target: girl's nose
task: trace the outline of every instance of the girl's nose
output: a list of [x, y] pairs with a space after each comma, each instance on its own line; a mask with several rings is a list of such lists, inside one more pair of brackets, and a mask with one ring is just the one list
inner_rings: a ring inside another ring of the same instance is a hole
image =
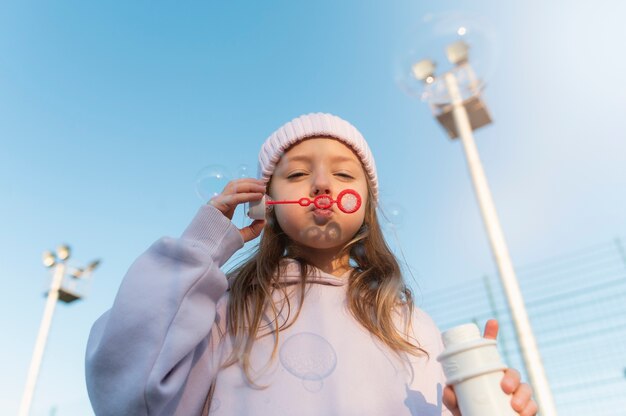
[[315, 188], [314, 192], [314, 196], [321, 195], [331, 195], [330, 189], [328, 188], [323, 189]]
[[312, 185], [313, 197], [321, 194], [331, 194], [331, 189], [330, 182], [326, 174], [317, 174], [314, 179], [313, 186]]

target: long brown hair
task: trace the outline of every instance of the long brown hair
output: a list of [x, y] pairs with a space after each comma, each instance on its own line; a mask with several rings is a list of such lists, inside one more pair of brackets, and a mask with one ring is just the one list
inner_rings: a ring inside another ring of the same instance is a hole
[[[251, 385], [256, 386], [250, 375], [250, 354], [255, 340], [259, 338], [260, 329], [268, 330], [260, 336], [274, 335], [274, 346], [271, 359], [276, 357], [280, 331], [289, 327], [298, 317], [305, 298], [306, 279], [314, 267], [301, 254], [301, 249], [282, 231], [273, 210], [269, 215], [259, 243], [251, 255], [227, 274], [230, 284], [230, 295], [227, 310], [227, 333], [233, 338], [233, 351], [222, 367], [227, 367], [238, 362], [242, 365], [246, 378]], [[414, 306], [412, 293], [403, 280], [398, 262], [386, 243], [377, 217], [375, 205], [369, 197], [366, 202], [364, 223], [352, 239], [344, 245], [340, 254], [349, 253], [350, 262], [354, 266], [348, 278], [347, 297], [348, 309], [358, 322], [396, 353], [408, 353], [413, 355], [426, 354], [415, 338], [408, 335]], [[299, 305], [294, 317], [290, 320], [291, 310], [291, 297], [286, 286], [279, 283], [276, 278], [281, 258], [293, 258], [300, 264]], [[403, 329], [399, 330], [394, 323], [394, 315], [399, 313], [405, 324]], [[282, 290], [281, 306], [272, 298], [276, 290]], [[287, 307], [287, 318], [280, 324], [279, 319], [285, 306]], [[368, 177], [367, 184], [371, 196], [371, 185]]]

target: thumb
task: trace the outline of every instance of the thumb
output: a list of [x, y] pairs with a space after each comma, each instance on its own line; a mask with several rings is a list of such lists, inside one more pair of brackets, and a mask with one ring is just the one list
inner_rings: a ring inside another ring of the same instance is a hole
[[442, 399], [444, 406], [455, 416], [461, 416], [458, 406], [457, 398], [452, 386], [447, 385], [444, 389]]
[[243, 228], [239, 230], [244, 242], [247, 242], [256, 238], [259, 236], [265, 225], [266, 221], [264, 220], [254, 220], [250, 225]]
[[485, 323], [484, 337], [490, 339], [496, 339], [498, 334], [499, 326], [498, 321], [494, 319], [490, 319]]

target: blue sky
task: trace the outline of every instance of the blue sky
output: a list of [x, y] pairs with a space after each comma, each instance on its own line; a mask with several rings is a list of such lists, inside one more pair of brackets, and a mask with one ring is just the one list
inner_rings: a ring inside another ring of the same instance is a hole
[[[234, 172], [243, 163], [255, 174], [257, 150], [264, 139], [281, 124], [301, 114], [316, 111], [332, 112], [354, 123], [370, 143], [378, 164], [382, 205], [404, 212], [391, 246], [401, 248], [422, 292], [437, 290], [495, 270], [459, 142], [449, 142], [424, 103], [404, 93], [395, 80], [396, 66], [411, 45], [423, 48], [424, 57], [441, 55], [436, 39], [425, 39], [424, 16], [455, 12], [489, 21], [496, 50], [485, 96], [495, 122], [475, 135], [514, 263], [522, 264], [626, 235], [626, 141], [621, 127], [624, 117], [626, 59], [621, 52], [623, 5], [616, 1], [438, 2], [434, 4], [402, 0], [390, 2], [324, 0], [315, 2], [144, 2], [4, 2], [0, 7], [0, 268], [6, 297], [0, 304], [3, 339], [0, 381], [0, 414], [16, 414], [44, 305], [42, 294], [47, 273], [40, 262], [41, 252], [67, 241], [73, 248], [73, 259], [84, 264], [95, 258], [103, 258], [86, 300], [57, 308], [31, 414], [46, 415], [56, 405], [57, 416], [90, 414], [83, 376], [83, 355], [90, 324], [110, 306], [126, 269], [136, 257], [161, 235], [179, 235], [201, 203], [194, 190], [194, 177], [205, 165], [220, 164]], [[477, 64], [481, 62], [482, 51], [475, 51]]]

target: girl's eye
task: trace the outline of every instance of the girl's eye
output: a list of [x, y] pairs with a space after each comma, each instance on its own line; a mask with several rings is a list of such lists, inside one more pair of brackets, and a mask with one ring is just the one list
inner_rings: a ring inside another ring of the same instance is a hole
[[299, 177], [304, 175], [304, 173], [300, 172], [292, 174], [287, 177], [289, 179]]
[[338, 173], [337, 175], [342, 177], [350, 179], [354, 179], [351, 175], [344, 173]]

